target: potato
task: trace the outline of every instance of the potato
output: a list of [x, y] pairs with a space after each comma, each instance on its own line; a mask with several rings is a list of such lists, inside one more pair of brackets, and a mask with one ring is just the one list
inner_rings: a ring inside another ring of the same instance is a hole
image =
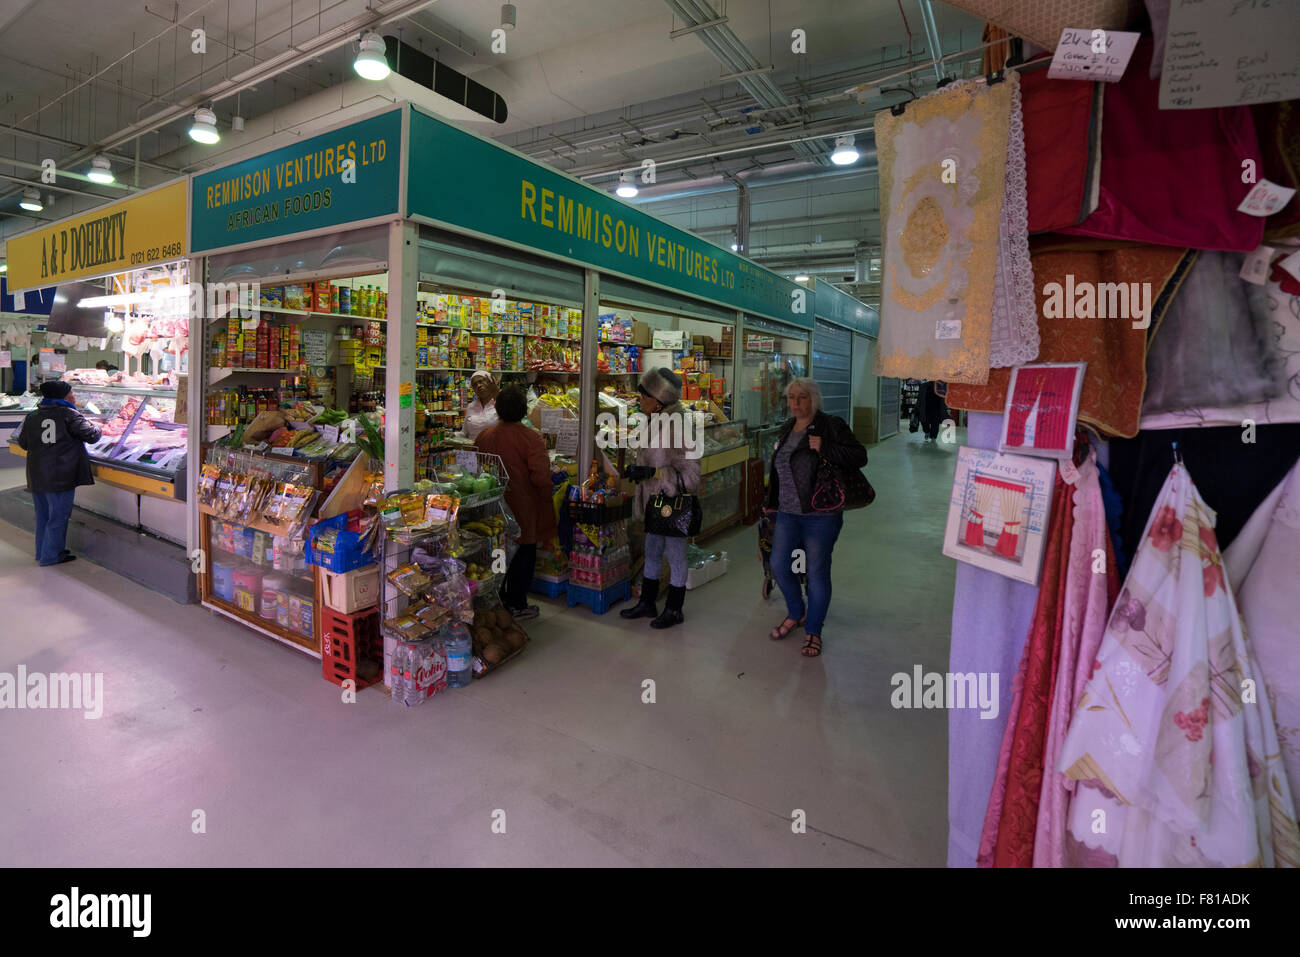
[[506, 648], [498, 644], [490, 644], [484, 648], [483, 657], [484, 661], [489, 664], [496, 664], [503, 660], [509, 652]]
[[495, 610], [495, 623], [498, 628], [509, 628], [513, 623], [513, 618], [505, 608], [499, 608]]
[[483, 645], [489, 643], [492, 637], [489, 628], [485, 625], [476, 624], [471, 631], [473, 640], [476, 644]]
[[521, 631], [515, 629], [505, 632], [504, 637], [506, 642], [513, 651], [519, 650], [526, 642], [526, 637]]

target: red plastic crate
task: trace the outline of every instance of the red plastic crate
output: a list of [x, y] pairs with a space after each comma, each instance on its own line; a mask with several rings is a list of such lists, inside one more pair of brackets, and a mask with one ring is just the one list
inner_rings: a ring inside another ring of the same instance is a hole
[[[322, 674], [325, 679], [341, 686], [345, 680], [352, 679], [358, 691], [382, 680], [383, 645], [379, 625], [379, 609], [375, 607], [351, 614], [342, 613], [321, 605], [321, 638]], [[361, 662], [368, 660], [376, 663], [373, 677], [362, 679], [357, 675]]]

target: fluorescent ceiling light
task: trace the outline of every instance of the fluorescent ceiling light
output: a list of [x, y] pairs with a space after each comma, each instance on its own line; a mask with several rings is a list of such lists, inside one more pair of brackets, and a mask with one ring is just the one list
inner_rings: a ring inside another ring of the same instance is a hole
[[377, 81], [385, 79], [391, 72], [385, 54], [386, 47], [384, 39], [375, 32], [371, 31], [364, 34], [359, 41], [359, 51], [354, 62], [354, 69], [357, 74], [368, 80]]
[[624, 198], [630, 198], [635, 197], [638, 193], [638, 189], [633, 181], [632, 172], [625, 171], [620, 176], [619, 183], [616, 190], [617, 195]]
[[7, 263], [0, 263], [0, 273], [7, 272]]
[[115, 180], [109, 159], [102, 155], [97, 155], [92, 160], [91, 169], [87, 174], [87, 178], [96, 183], [107, 185], [112, 184]]
[[737, 243], [733, 242], [730, 247], [733, 252], [736, 252], [740, 249]]
[[148, 302], [152, 297], [151, 293], [146, 292], [142, 293], [136, 293], [88, 297], [80, 300], [77, 305], [81, 308], [124, 306]]
[[854, 137], [850, 135], [836, 136], [834, 151], [831, 156], [831, 161], [837, 165], [850, 165], [858, 160], [859, 154], [854, 145]]
[[23, 190], [22, 198], [19, 204], [20, 208], [33, 212], [41, 212], [45, 207], [41, 201], [39, 191], [33, 188], [28, 188]]
[[194, 122], [189, 131], [189, 136], [197, 142], [209, 145], [219, 142], [220, 136], [216, 126], [216, 115], [210, 108], [199, 108], [194, 115]]
[[801, 272], [794, 277], [796, 282], [807, 282], [810, 278], [808, 274]]

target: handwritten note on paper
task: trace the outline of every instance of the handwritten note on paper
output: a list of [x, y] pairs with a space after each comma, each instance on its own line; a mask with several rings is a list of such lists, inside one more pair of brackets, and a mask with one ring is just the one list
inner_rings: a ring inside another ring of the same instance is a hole
[[1140, 36], [1132, 32], [1068, 28], [1063, 31], [1049, 68], [1049, 78], [1093, 81], [1118, 82], [1122, 77]]
[[324, 366], [328, 364], [328, 354], [329, 334], [328, 330], [312, 329], [304, 329], [301, 333], [301, 343], [304, 360], [308, 366]]
[[1159, 105], [1161, 109], [1193, 109], [1273, 102], [1300, 97], [1300, 18], [1293, 0], [1173, 0], [1170, 10], [1161, 81]]
[[560, 454], [570, 456], [576, 456], [578, 443], [578, 427], [579, 423], [577, 419], [563, 419], [558, 423], [557, 432], [556, 451]]

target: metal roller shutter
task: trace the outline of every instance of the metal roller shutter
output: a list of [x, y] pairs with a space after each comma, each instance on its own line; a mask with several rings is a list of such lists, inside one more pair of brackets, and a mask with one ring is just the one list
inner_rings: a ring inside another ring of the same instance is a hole
[[821, 388], [823, 409], [829, 414], [838, 416], [846, 422], [850, 422], [851, 410], [851, 366], [852, 332], [816, 319], [813, 333], [812, 348], [812, 364], [813, 376]]

